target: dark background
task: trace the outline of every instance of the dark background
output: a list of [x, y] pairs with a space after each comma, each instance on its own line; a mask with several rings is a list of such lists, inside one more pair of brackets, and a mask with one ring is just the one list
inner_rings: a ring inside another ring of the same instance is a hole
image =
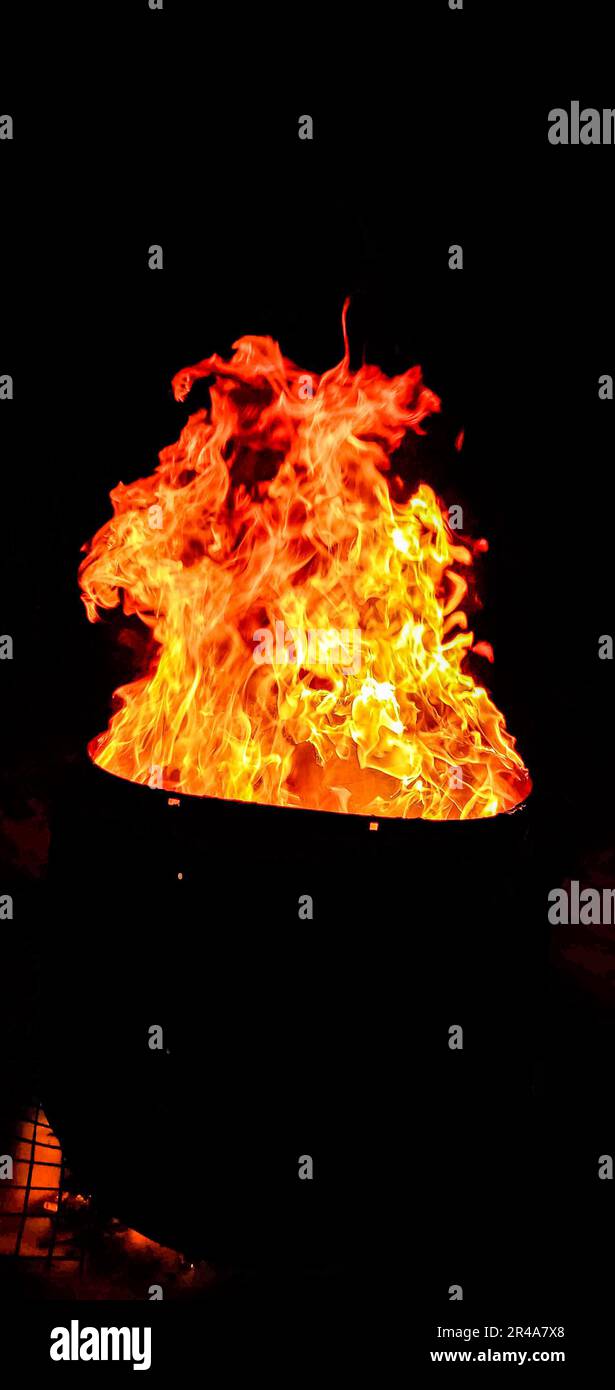
[[[232, 37], [188, 5], [167, 7], [161, 15], [106, 8], [93, 23], [60, 18], [50, 36], [65, 58], [52, 74], [39, 45], [38, 66], [24, 58], [14, 94], [2, 107], [15, 113], [15, 141], [3, 147], [3, 292], [0, 367], [15, 376], [15, 400], [0, 411], [3, 463], [3, 630], [14, 636], [15, 660], [3, 666], [2, 770], [10, 876], [28, 879], [27, 825], [44, 873], [46, 812], [69, 760], [107, 723], [110, 696], [121, 670], [109, 631], [88, 625], [75, 582], [81, 546], [107, 517], [109, 488], [148, 472], [205, 393], [178, 407], [169, 388], [174, 372], [248, 333], [269, 334], [307, 371], [321, 372], [341, 358], [341, 305], [348, 295], [352, 361], [371, 360], [392, 374], [418, 362], [443, 407], [423, 448], [423, 475], [449, 504], [462, 502], [470, 534], [488, 536], [491, 551], [481, 562], [476, 633], [494, 644], [496, 661], [482, 676], [504, 713], [533, 776], [550, 854], [561, 844], [560, 880], [613, 884], [613, 663], [598, 660], [598, 637], [612, 632], [613, 403], [598, 400], [598, 376], [613, 372], [612, 147], [552, 147], [547, 140], [547, 111], [575, 98], [599, 108], [614, 105], [613, 90], [584, 65], [572, 28], [562, 37], [559, 7], [544, 6], [542, 47], [530, 12], [430, 7], [430, 21], [413, 5], [404, 20], [347, 18], [342, 44], [322, 12], [293, 35], [282, 18], [268, 28], [242, 16]], [[607, 931], [599, 941], [554, 942], [533, 1074], [532, 1128], [518, 1131], [501, 1096], [494, 1116], [489, 1095], [476, 1090], [473, 1137], [459, 1171], [472, 1183], [472, 1141], [529, 1154], [540, 1128], [543, 1160], [577, 1152], [613, 1152], [613, 1122], [603, 1122], [612, 1074], [612, 945]], [[449, 1245], [485, 1298], [495, 1259], [510, 1301], [527, 1271], [505, 1217], [519, 1165], [509, 1154], [506, 1182], [494, 1176], [488, 1212], [473, 1230], [474, 1205], [468, 1187], [466, 1228], [442, 1221], [436, 1251]], [[593, 1298], [613, 1286], [598, 1249], [611, 1227], [580, 1184], [562, 1182], [561, 1200], [535, 1266], [581, 1295], [588, 1267], [594, 1271]], [[423, 1247], [426, 1338], [432, 1322], [456, 1321], [441, 1292], [441, 1263]], [[542, 1201], [536, 1166], [518, 1189], [530, 1225]], [[584, 8], [584, 36], [602, 48], [604, 19]], [[147, 270], [147, 249], [154, 242], [164, 247], [164, 272]], [[463, 244], [464, 272], [448, 270], [448, 246]], [[297, 139], [298, 116], [314, 117], [314, 141]], [[560, 1244], [584, 1251], [561, 1266]], [[436, 1176], [428, 1211], [442, 1210]], [[466, 441], [459, 455], [452, 445], [461, 427]], [[421, 1059], [422, 1087], [429, 1081], [429, 1059]]]

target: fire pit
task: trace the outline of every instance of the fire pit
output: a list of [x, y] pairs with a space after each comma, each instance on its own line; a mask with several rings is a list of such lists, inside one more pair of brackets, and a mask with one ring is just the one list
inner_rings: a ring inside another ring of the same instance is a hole
[[[162, 1243], [214, 1262], [249, 1263], [284, 1258], [323, 1265], [351, 1255], [377, 1227], [373, 1203], [383, 1203], [405, 1152], [409, 1097], [418, 1109], [433, 1085], [432, 1063], [445, 1050], [450, 1024], [467, 1026], [469, 1059], [482, 1051], [477, 1026], [496, 1038], [501, 1082], [509, 1045], [518, 1061], [531, 1029], [531, 1003], [545, 949], [545, 926], [531, 912], [536, 795], [512, 813], [468, 822], [383, 819], [376, 825], [368, 818], [175, 796], [106, 774], [86, 759], [68, 779], [52, 825], [51, 883], [63, 925], [61, 984], [70, 1009], [44, 1009], [47, 1108], [75, 1173], [107, 1211]], [[298, 1179], [299, 1157], [313, 1156], [314, 1181]], [[150, 1028], [163, 1028], [163, 1048], [149, 1050]]]
[[[70, 1014], [52, 1009], [47, 1018], [47, 1108], [74, 1168], [101, 1202], [138, 1229], [175, 1248], [232, 1264], [292, 1259], [321, 1265], [350, 1257], [378, 1226], [405, 1142], [410, 1068], [415, 1099], [431, 1084], [416, 1059], [445, 1043], [448, 1026], [471, 1017], [515, 1018], [523, 1030], [543, 939], [527, 913], [533, 809], [529, 777], [502, 715], [465, 663], [483, 659], [463, 611], [473, 559], [486, 542], [457, 541], [433, 490], [397, 467], [395, 451], [440, 405], [415, 368], [392, 380], [367, 365], [351, 373], [347, 340], [343, 362], [319, 378], [298, 370], [268, 338], [242, 338], [228, 363], [212, 356], [174, 378], [180, 401], [198, 378], [210, 380], [211, 408], [193, 415], [152, 476], [113, 490], [114, 515], [90, 544], [79, 575], [89, 618], [118, 607], [139, 618], [152, 637], [145, 669], [120, 689], [110, 725], [75, 766], [55, 807], [49, 872], [64, 928], [62, 963]], [[313, 1181], [299, 1176], [306, 1155], [313, 1160]]]

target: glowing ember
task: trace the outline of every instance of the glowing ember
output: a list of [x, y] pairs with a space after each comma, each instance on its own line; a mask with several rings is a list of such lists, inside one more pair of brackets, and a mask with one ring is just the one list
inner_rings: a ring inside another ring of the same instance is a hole
[[197, 378], [211, 378], [211, 407], [191, 415], [177, 443], [163, 450], [154, 475], [112, 490], [113, 518], [95, 535], [79, 573], [88, 618], [120, 605], [152, 630], [152, 653], [147, 674], [115, 692], [119, 706], [106, 732], [93, 741], [89, 751], [97, 765], [125, 778], [175, 792], [370, 815], [440, 819], [494, 816], [523, 800], [531, 783], [505, 722], [486, 692], [462, 667], [474, 640], [462, 609], [468, 586], [458, 567], [469, 567], [486, 542], [456, 544], [432, 488], [420, 482], [413, 493], [391, 470], [390, 456], [409, 431], [422, 435], [422, 422], [441, 405], [415, 367], [391, 379], [372, 366], [350, 371], [344, 307], [344, 360], [319, 378], [294, 367], [270, 338], [243, 337], [229, 363], [214, 355], [174, 377], [174, 397], [182, 402]]

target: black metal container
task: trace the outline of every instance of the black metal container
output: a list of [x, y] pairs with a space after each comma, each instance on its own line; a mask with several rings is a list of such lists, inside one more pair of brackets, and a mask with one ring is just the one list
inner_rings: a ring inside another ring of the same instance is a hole
[[[546, 914], [535, 868], [537, 793], [509, 814], [461, 823], [366, 818], [196, 798], [132, 784], [105, 773], [84, 758], [58, 796], [52, 824], [50, 880], [60, 935], [50, 936], [49, 969], [60, 983], [42, 1013], [46, 1056], [45, 1106], [76, 1175], [105, 1208], [161, 1241], [224, 1263], [254, 1265], [282, 1258], [320, 1267], [353, 1257], [396, 1209], [406, 1187], [409, 1122], [423, 1126], [447, 1104], [448, 1029], [464, 1026], [466, 1076], [479, 1084], [496, 1050], [499, 1070], [531, 1053], [535, 1004], [546, 966]], [[313, 1159], [313, 1180], [299, 1178], [301, 1159]], [[152, 1051], [150, 1028], [163, 1028], [163, 1047]]]

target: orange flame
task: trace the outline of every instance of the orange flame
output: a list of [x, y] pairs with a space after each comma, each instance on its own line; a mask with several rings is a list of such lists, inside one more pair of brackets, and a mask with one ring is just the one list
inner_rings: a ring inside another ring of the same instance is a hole
[[191, 415], [177, 443], [162, 450], [155, 474], [112, 490], [113, 518], [96, 533], [79, 571], [88, 618], [120, 605], [149, 628], [156, 645], [148, 673], [115, 693], [119, 705], [107, 730], [89, 745], [95, 763], [119, 776], [176, 792], [369, 815], [442, 819], [492, 816], [515, 806], [529, 792], [530, 780], [501, 713], [463, 665], [474, 638], [461, 605], [469, 586], [457, 567], [471, 567], [474, 547], [455, 543], [433, 490], [421, 482], [413, 493], [396, 476], [389, 485], [390, 454], [441, 405], [416, 368], [389, 379], [373, 365], [350, 371], [344, 307], [345, 354], [339, 365], [319, 377], [300, 371], [269, 337], [242, 337], [228, 363], [215, 355], [177, 374], [172, 383], [176, 399], [183, 402], [195, 380], [213, 377], [210, 408]]

